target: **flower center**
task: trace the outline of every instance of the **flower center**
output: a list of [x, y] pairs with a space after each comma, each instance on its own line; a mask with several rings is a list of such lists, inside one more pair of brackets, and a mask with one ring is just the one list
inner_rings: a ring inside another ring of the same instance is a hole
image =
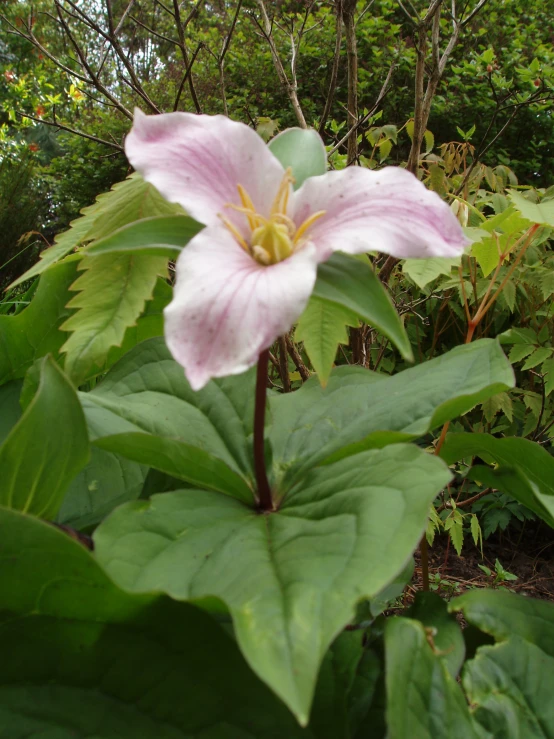
[[298, 227], [287, 215], [287, 209], [290, 192], [290, 186], [294, 181], [290, 167], [286, 170], [271, 207], [269, 218], [257, 213], [252, 200], [243, 186], [238, 183], [237, 188], [242, 205], [229, 204], [225, 206], [244, 214], [247, 220], [250, 231], [250, 238], [246, 241], [234, 224], [220, 214], [220, 218], [233, 235], [242, 248], [259, 263], [265, 266], [275, 264], [288, 258], [304, 244], [307, 230], [318, 219], [324, 215], [326, 211], [319, 211], [311, 215]]

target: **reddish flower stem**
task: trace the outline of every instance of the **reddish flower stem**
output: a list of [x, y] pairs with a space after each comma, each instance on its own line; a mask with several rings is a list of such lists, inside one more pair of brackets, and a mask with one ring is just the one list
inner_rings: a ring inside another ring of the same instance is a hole
[[259, 509], [263, 511], [269, 511], [274, 510], [270, 487], [267, 476], [264, 447], [264, 433], [267, 379], [269, 356], [269, 349], [261, 353], [258, 361], [255, 397], [254, 426], [254, 439], [253, 443], [255, 474], [256, 478]]

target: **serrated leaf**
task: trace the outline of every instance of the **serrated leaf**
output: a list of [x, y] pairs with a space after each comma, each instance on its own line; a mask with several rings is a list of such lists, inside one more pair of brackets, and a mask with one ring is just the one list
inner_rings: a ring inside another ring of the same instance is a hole
[[470, 519], [470, 527], [471, 533], [475, 546], [480, 546], [481, 550], [483, 545], [482, 537], [482, 533], [478, 517], [474, 514], [471, 514]]
[[34, 396], [0, 448], [0, 505], [47, 518], [55, 517], [69, 483], [86, 464], [89, 457], [89, 444], [84, 416], [74, 390], [60, 369], [50, 357], [40, 360], [38, 385]]
[[482, 405], [485, 418], [489, 424], [492, 420], [499, 411], [503, 411], [511, 423], [513, 419], [513, 405], [511, 397], [506, 393], [499, 393], [486, 400]]
[[440, 258], [436, 257], [425, 259], [407, 259], [403, 261], [402, 270], [416, 285], [422, 289], [429, 283], [442, 275], [450, 276], [452, 268], [457, 267], [460, 263], [460, 257], [454, 258]]
[[471, 247], [471, 253], [476, 259], [482, 271], [484, 277], [487, 277], [499, 264], [500, 258], [498, 245], [494, 237], [489, 237], [475, 243]]
[[535, 344], [529, 344], [519, 343], [513, 345], [509, 353], [509, 359], [512, 364], [520, 361], [534, 352], [536, 348]]
[[[228, 496], [204, 490], [191, 490], [169, 493], [120, 507], [95, 531], [96, 557], [110, 576], [124, 589], [134, 593], [165, 592], [178, 600], [198, 600], [212, 595], [224, 601], [231, 611], [238, 643], [253, 670], [285, 701], [303, 725], [307, 722], [319, 665], [333, 637], [351, 620], [357, 601], [377, 595], [402, 569], [425, 528], [428, 507], [436, 494], [450, 479], [450, 472], [435, 458], [410, 445], [394, 445], [385, 449], [368, 451], [308, 474], [302, 483], [288, 490], [277, 512], [265, 515]], [[248, 572], [248, 577], [236, 578], [236, 572]], [[366, 562], [368, 567], [358, 567], [360, 561]]]
[[444, 523], [444, 528], [448, 532], [453, 545], [459, 557], [463, 547], [463, 540], [464, 536], [463, 529], [463, 516], [457, 511], [453, 511], [449, 516]]
[[552, 359], [548, 359], [542, 364], [541, 371], [544, 375], [544, 386], [545, 394], [547, 398], [554, 389], [554, 358]]
[[390, 153], [392, 148], [392, 141], [389, 139], [383, 139], [381, 143], [378, 145], [379, 153], [379, 159], [381, 163], [386, 160]]
[[526, 198], [519, 192], [512, 190], [507, 193], [514, 205], [524, 218], [534, 223], [550, 226], [554, 226], [554, 199], [538, 203], [532, 202]]
[[516, 294], [516, 285], [512, 280], [508, 280], [505, 284], [501, 293], [504, 300], [511, 313], [513, 313], [515, 308]]
[[540, 279], [542, 294], [543, 292], [543, 297], [546, 301], [554, 292], [554, 270], [550, 269], [543, 274]]
[[525, 391], [522, 397], [524, 404], [534, 417], [536, 418], [540, 415], [542, 406], [542, 396], [536, 393], [529, 391]]
[[110, 348], [121, 344], [127, 328], [134, 325], [144, 309], [145, 304], [152, 296], [158, 276], [166, 273], [167, 257], [120, 253], [84, 258], [78, 268], [85, 271], [70, 288], [80, 293], [68, 303], [68, 308], [78, 310], [62, 325], [61, 329], [72, 333], [60, 350], [66, 354], [65, 369], [76, 384], [80, 384], [95, 372], [95, 368], [105, 362]]
[[347, 326], [356, 327], [359, 323], [356, 314], [340, 305], [323, 300], [314, 296], [310, 300], [307, 307], [299, 320], [296, 330], [295, 337], [298, 341], [302, 341], [315, 371], [317, 372], [322, 385], [326, 384], [334, 362], [339, 344], [348, 344]]
[[539, 347], [528, 357], [522, 368], [523, 371], [528, 370], [535, 367], [543, 362], [551, 356], [553, 351], [552, 347]]
[[367, 261], [340, 253], [334, 253], [329, 260], [319, 266], [313, 296], [338, 305], [353, 312], [362, 320], [375, 328], [391, 340], [406, 360], [413, 361], [413, 353], [405, 329], [387, 292]]

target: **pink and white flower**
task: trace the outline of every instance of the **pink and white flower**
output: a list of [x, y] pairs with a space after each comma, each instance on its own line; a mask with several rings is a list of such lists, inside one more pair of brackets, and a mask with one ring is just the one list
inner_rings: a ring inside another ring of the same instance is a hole
[[447, 205], [406, 170], [389, 166], [377, 172], [356, 166], [307, 179], [295, 193], [292, 188], [293, 180], [260, 137], [249, 127], [224, 117], [174, 113], [147, 117], [138, 110], [124, 147], [131, 165], [169, 201], [179, 203], [188, 214], [206, 226], [183, 250], [177, 261], [177, 277], [172, 301], [165, 311], [166, 342], [175, 359], [183, 366], [193, 390], [202, 388], [211, 378], [241, 373], [256, 363], [260, 353], [290, 328], [302, 313], [313, 290], [318, 264], [328, 259], [335, 250], [353, 254], [376, 250], [402, 258], [427, 257], [453, 257], [461, 254], [466, 242], [459, 224]]

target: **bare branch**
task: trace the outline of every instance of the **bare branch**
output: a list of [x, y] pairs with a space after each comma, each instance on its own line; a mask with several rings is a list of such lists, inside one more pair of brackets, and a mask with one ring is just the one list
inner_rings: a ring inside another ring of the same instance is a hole
[[[188, 51], [186, 44], [184, 30], [185, 32], [185, 25], [181, 22], [181, 18], [179, 0], [173, 0], [174, 16], [179, 38], [179, 47], [181, 51], [186, 70], [188, 70], [190, 63]], [[197, 113], [201, 113], [202, 111], [196, 92], [192, 75], [192, 73], [188, 73], [188, 80], [189, 90]], [[186, 21], [187, 24], [191, 18], [190, 14], [189, 17]]]
[[323, 134], [327, 120], [330, 114], [332, 107], [337, 84], [342, 42], [342, 0], [336, 0], [336, 28], [335, 47], [327, 96], [323, 113], [320, 121], [319, 130], [320, 135]]
[[348, 140], [349, 136], [368, 120], [375, 112], [387, 94], [390, 88], [390, 82], [393, 74], [396, 67], [396, 63], [393, 63], [390, 67], [380, 92], [375, 102], [371, 108], [347, 133], [329, 152], [328, 156], [330, 156], [334, 153]]
[[21, 112], [17, 112], [17, 115], [23, 118], [27, 118], [39, 123], [44, 123], [44, 124], [76, 135], [110, 147], [116, 149], [121, 152], [124, 152], [124, 147], [114, 142], [107, 141], [93, 135], [80, 131], [59, 123], [56, 121], [50, 121], [32, 116]]
[[279, 55], [275, 42], [273, 34], [272, 22], [269, 18], [264, 0], [255, 0], [258, 6], [262, 17], [263, 25], [253, 18], [262, 32], [269, 46], [273, 61], [280, 81], [287, 93], [300, 127], [306, 129], [307, 125], [297, 94], [297, 83], [294, 74], [294, 67], [292, 70], [293, 78], [289, 80]]
[[175, 101], [173, 108], [173, 111], [177, 111], [178, 109], [180, 98], [185, 84], [189, 78], [195, 61], [197, 56], [200, 51], [204, 46], [203, 42], [200, 42], [197, 47], [190, 61], [180, 85]]

